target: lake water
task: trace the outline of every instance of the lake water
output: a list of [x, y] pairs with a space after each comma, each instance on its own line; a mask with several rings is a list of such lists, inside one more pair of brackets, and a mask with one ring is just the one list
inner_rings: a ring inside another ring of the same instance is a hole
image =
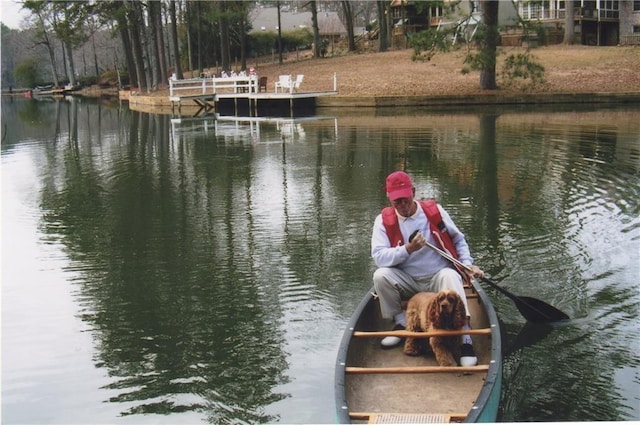
[[511, 301], [485, 286], [503, 323], [504, 371], [500, 421], [621, 421], [640, 420], [640, 270], [640, 108], [485, 108], [481, 110], [318, 110], [315, 117], [247, 122], [213, 119], [172, 121], [169, 116], [132, 112], [126, 106], [80, 100], [44, 101], [2, 98], [2, 422], [6, 424], [199, 423], [334, 423], [334, 364], [339, 342], [350, 315], [371, 285], [370, 232], [374, 217], [385, 204], [384, 176], [401, 167], [414, 176], [418, 197], [436, 197], [465, 232], [477, 264], [498, 283], [516, 294], [537, 297], [570, 314], [571, 321], [550, 327], [527, 325]]

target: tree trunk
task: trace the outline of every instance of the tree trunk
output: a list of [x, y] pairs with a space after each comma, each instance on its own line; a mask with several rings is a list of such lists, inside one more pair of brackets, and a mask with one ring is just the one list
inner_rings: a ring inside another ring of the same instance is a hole
[[131, 40], [129, 34], [129, 30], [128, 26], [127, 19], [121, 19], [121, 22], [119, 22], [119, 30], [123, 46], [129, 79], [130, 86], [131, 85], [138, 80], [137, 76], [137, 72], [135, 62], [133, 58], [133, 50]]
[[191, 3], [187, 3], [185, 6], [186, 10], [186, 17], [185, 21], [187, 28], [187, 40], [188, 58], [188, 62], [187, 66], [189, 70], [194, 70], [194, 65], [192, 35], [192, 21], [193, 23], [192, 14], [193, 12]]
[[91, 37], [92, 45], [93, 55], [95, 71], [95, 75], [98, 76], [100, 75], [100, 71], [98, 63], [98, 57], [96, 48], [95, 43], [95, 37], [93, 33]]
[[183, 75], [182, 71], [180, 54], [179, 49], [179, 44], [177, 28], [177, 16], [176, 11], [175, 0], [171, 0], [170, 3], [171, 30], [172, 45], [173, 49], [173, 53], [175, 60], [175, 71], [177, 79], [183, 79]]
[[387, 27], [387, 22], [386, 7], [387, 1], [377, 1], [378, 15], [378, 28], [379, 52], [386, 52], [389, 46], [388, 42]]
[[159, 61], [159, 54], [156, 43], [158, 31], [156, 17], [157, 10], [156, 6], [159, 7], [159, 3], [153, 0], [149, 0], [147, 3], [148, 19], [149, 24], [146, 33], [146, 42], [149, 60], [150, 76], [149, 86], [153, 89], [157, 88], [160, 80]]
[[482, 21], [486, 28], [486, 38], [482, 43], [482, 54], [483, 65], [480, 74], [480, 80], [479, 84], [481, 89], [486, 90], [497, 90], [496, 77], [496, 53], [498, 41], [498, 20], [499, 0], [485, 0], [481, 2], [482, 12]]
[[165, 54], [165, 46], [163, 33], [162, 16], [162, 10], [161, 3], [153, 1], [150, 3], [154, 3], [153, 7], [149, 7], [150, 20], [154, 29], [155, 43], [157, 56], [157, 61], [159, 78], [157, 82], [160, 87], [166, 87], [168, 75], [167, 68], [167, 62]]
[[573, 45], [575, 42], [575, 34], [574, 11], [574, 4], [573, 0], [565, 0], [565, 24], [563, 44], [568, 45]]
[[[45, 5], [41, 3], [36, 3], [32, 2], [31, 4], [25, 4], [23, 7], [31, 12], [37, 19], [38, 28], [36, 28], [36, 36], [37, 34], [36, 44], [44, 46], [47, 50], [52, 74], [52, 80], [57, 88], [59, 85], [59, 80], [57, 70], [57, 66], [54, 48], [52, 41], [49, 36], [47, 26], [45, 20], [46, 14]], [[3, 66], [4, 64], [4, 55], [3, 57]]]
[[228, 2], [221, 2], [218, 4], [219, 8], [219, 16], [220, 38], [220, 46], [221, 66], [223, 70], [229, 71], [231, 70], [230, 49], [229, 21], [228, 16]]
[[344, 0], [341, 2], [344, 13], [344, 19], [346, 24], [348, 44], [348, 51], [356, 51], [354, 28], [354, 24], [353, 11], [349, 0]]
[[49, 54], [50, 63], [52, 71], [52, 77], [55, 87], [59, 87], [59, 78], [57, 70], [57, 62], [55, 58], [54, 49], [53, 51], [53, 46], [51, 46], [49, 42], [46, 42], [47, 49]]
[[69, 80], [69, 84], [73, 86], [77, 85], [76, 84], [75, 73], [75, 67], [73, 59], [73, 50], [69, 42], [63, 43], [64, 50], [66, 57], [67, 71], [68, 69], [67, 75]]
[[313, 53], [315, 59], [321, 57], [321, 49], [319, 31], [318, 22], [317, 1], [309, 1], [310, 6], [312, 15], [313, 38], [314, 42], [314, 51]]
[[242, 71], [247, 69], [247, 48], [246, 50], [247, 42], [247, 25], [248, 17], [246, 3], [242, 1], [236, 3], [238, 11], [239, 19], [239, 41], [240, 45], [241, 67]]
[[197, 66], [198, 74], [202, 72], [202, 59], [203, 53], [202, 49], [201, 34], [202, 18], [201, 1], [196, 1], [197, 21]]
[[138, 13], [137, 6], [136, 7], [137, 2], [129, 0], [124, 0], [127, 11], [127, 16], [129, 35], [131, 42], [133, 54], [133, 59], [135, 66], [137, 80], [130, 82], [133, 84], [135, 83], [139, 91], [147, 92], [148, 88], [144, 62], [144, 55], [141, 38], [141, 33], [144, 32], [144, 28], [141, 23], [141, 18]]
[[44, 43], [43, 43], [46, 47], [49, 55], [50, 63], [52, 71], [52, 77], [55, 87], [59, 87], [59, 78], [57, 70], [57, 62], [55, 56], [54, 46], [52, 45], [48, 35], [44, 26], [43, 20], [39, 16], [43, 30]]
[[278, 43], [278, 50], [279, 64], [281, 65], [283, 64], [282, 45], [281, 19], [280, 3], [278, 0], [276, 3], [277, 10], [278, 32], [278, 37], [277, 35]]

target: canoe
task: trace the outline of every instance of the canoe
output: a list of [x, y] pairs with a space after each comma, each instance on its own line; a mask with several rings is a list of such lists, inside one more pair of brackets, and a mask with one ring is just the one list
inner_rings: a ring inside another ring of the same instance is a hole
[[[388, 335], [407, 336], [408, 331], [390, 331], [392, 322], [382, 319], [377, 299], [372, 290], [367, 293], [356, 309], [347, 326], [338, 351], [335, 374], [335, 392], [337, 423], [404, 423], [465, 422], [496, 422], [500, 398], [502, 375], [501, 337], [499, 321], [490, 299], [476, 281], [471, 286], [465, 289], [471, 314], [471, 335], [478, 362], [475, 367], [440, 367], [431, 352], [417, 357], [406, 356], [403, 352], [402, 345], [392, 349], [381, 349], [380, 343], [381, 338]], [[415, 336], [428, 337], [429, 333], [414, 333]]]

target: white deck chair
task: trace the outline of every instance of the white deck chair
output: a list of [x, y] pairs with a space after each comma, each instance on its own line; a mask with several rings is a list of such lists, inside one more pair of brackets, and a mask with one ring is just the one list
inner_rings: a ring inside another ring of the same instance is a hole
[[304, 75], [302, 74], [298, 74], [296, 77], [295, 81], [293, 81], [293, 91], [295, 91], [299, 89], [301, 84], [303, 80]]
[[291, 75], [279, 75], [278, 79], [275, 83], [275, 85], [274, 89], [277, 94], [278, 90], [278, 89], [282, 89], [283, 93], [286, 90], [290, 90], [292, 85]]

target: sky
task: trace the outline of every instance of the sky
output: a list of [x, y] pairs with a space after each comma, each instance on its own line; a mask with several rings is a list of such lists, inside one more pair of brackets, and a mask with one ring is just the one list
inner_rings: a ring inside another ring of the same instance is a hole
[[27, 12], [21, 10], [21, 3], [15, 0], [0, 0], [0, 21], [10, 28], [15, 29], [19, 29], [20, 25], [22, 21], [28, 14]]

